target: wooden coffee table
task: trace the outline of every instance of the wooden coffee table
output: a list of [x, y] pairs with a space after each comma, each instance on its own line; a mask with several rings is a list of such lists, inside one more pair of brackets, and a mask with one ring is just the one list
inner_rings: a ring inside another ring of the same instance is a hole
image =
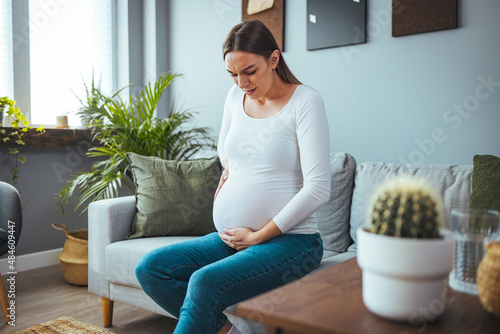
[[[440, 298], [407, 322], [394, 322], [379, 317], [367, 310], [362, 300], [362, 273], [354, 258], [301, 279], [236, 305], [236, 314], [247, 319], [266, 324], [266, 333], [296, 334], [301, 333], [379, 333], [383, 334], [394, 333], [401, 334], [422, 333], [426, 334], [437, 333], [496, 333], [500, 333], [500, 320], [489, 313], [483, 308], [477, 296], [457, 292], [448, 287], [444, 289]], [[445, 312], [436, 320], [431, 312], [445, 306]]]

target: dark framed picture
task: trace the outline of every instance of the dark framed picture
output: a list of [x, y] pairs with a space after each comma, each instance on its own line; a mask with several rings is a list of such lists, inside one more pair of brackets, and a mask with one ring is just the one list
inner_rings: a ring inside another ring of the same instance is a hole
[[392, 0], [392, 36], [395, 37], [428, 32], [449, 29], [457, 28], [458, 0], [420, 0], [416, 1], [408, 0]]
[[366, 42], [366, 0], [307, 0], [307, 50], [313, 50], [343, 46], [364, 43]]

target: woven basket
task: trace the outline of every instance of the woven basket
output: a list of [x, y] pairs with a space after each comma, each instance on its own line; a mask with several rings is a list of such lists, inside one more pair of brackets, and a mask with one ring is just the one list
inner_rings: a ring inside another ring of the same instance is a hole
[[88, 286], [88, 230], [78, 230], [71, 232], [69, 232], [65, 225], [55, 223], [51, 225], [57, 230], [65, 232], [66, 236], [66, 240], [62, 251], [59, 255], [58, 258], [61, 264], [63, 275], [67, 283], [73, 285], [84, 286]]
[[477, 281], [478, 292], [481, 303], [487, 310], [495, 315], [495, 316], [500, 318], [500, 240], [487, 243], [486, 248], [487, 252], [478, 266]]

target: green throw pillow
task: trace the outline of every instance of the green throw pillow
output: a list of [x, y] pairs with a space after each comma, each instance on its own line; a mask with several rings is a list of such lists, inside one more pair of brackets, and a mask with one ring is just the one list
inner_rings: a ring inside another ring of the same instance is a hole
[[487, 209], [500, 211], [500, 158], [490, 155], [475, 155], [473, 159], [472, 191], [470, 198], [470, 208], [477, 209]]
[[143, 237], [180, 235], [203, 235], [215, 231], [212, 214], [214, 196], [221, 173], [221, 166], [218, 158], [182, 161], [166, 160], [156, 157], [141, 156], [134, 153], [127, 153], [136, 187], [136, 205], [137, 211], [133, 222], [132, 229], [126, 239], [131, 239]]

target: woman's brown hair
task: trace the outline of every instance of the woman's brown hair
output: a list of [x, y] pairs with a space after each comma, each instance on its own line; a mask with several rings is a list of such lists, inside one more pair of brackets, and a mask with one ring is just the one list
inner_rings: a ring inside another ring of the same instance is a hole
[[257, 20], [252, 20], [248, 21], [245, 21], [233, 27], [223, 44], [223, 58], [224, 60], [228, 52], [241, 51], [263, 56], [267, 60], [275, 50], [279, 50], [279, 60], [276, 72], [279, 78], [286, 83], [295, 84], [301, 84], [299, 80], [295, 77], [286, 64], [276, 41], [270, 30], [261, 22]]

